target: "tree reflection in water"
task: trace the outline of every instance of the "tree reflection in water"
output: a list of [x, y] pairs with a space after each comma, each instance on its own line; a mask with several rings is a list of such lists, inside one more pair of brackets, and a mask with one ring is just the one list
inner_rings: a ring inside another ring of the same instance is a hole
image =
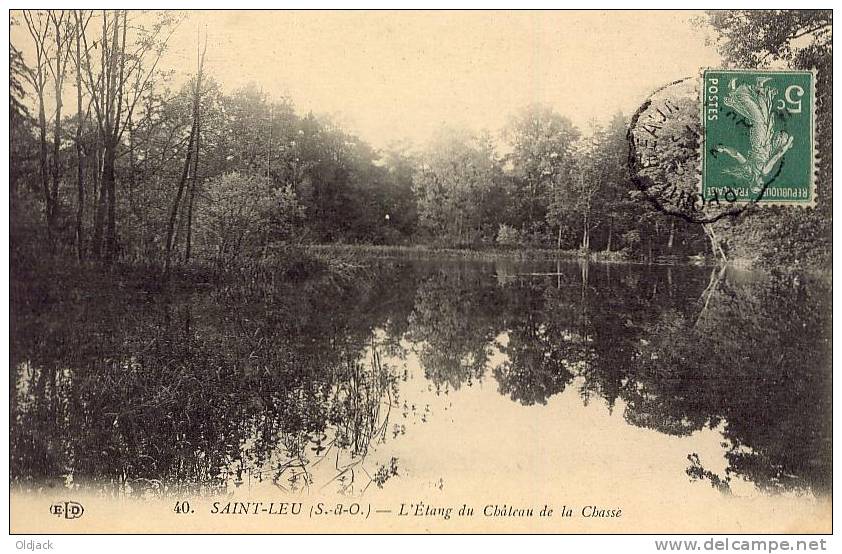
[[831, 480], [830, 284], [822, 279], [788, 275], [753, 275], [691, 268], [585, 264], [536, 265], [385, 262], [352, 283], [323, 280], [258, 287], [230, 287], [171, 295], [117, 290], [55, 289], [33, 282], [12, 291], [11, 476], [16, 487], [33, 488], [82, 484], [118, 494], [215, 493], [266, 481], [285, 491], [329, 490], [357, 494], [401, 475], [396, 457], [371, 457], [385, 442], [413, 439], [396, 420], [406, 401], [400, 393], [411, 377], [403, 365], [415, 355], [433, 392], [451, 392], [492, 377], [500, 394], [523, 405], [541, 405], [572, 387], [585, 403], [599, 401], [629, 424], [671, 435], [688, 435], [706, 428], [720, 432], [728, 464], [723, 476], [707, 470], [699, 453], [688, 452], [687, 474], [727, 493], [734, 478], [750, 480], [763, 490], [829, 492]]

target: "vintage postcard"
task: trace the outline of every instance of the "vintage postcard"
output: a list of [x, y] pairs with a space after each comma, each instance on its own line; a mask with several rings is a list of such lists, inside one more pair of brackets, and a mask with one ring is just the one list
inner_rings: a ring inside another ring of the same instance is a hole
[[267, 11], [86, 10], [10, 10], [9, 93], [10, 390], [9, 401], [10, 530], [28, 550], [45, 548], [34, 535], [232, 533], [828, 534], [832, 532], [832, 155], [832, 11], [826, 10], [626, 11]]

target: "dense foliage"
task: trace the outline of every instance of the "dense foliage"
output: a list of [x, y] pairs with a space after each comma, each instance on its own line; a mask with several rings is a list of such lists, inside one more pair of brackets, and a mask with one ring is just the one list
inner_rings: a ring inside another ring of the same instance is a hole
[[831, 197], [831, 12], [715, 11], [704, 24], [712, 26], [727, 62], [743, 66], [779, 65], [818, 69], [819, 204], [816, 210], [777, 209], [753, 211], [708, 229], [663, 215], [632, 194], [627, 175], [627, 119], [619, 112], [606, 124], [579, 129], [549, 105], [530, 105], [513, 114], [503, 129], [479, 132], [445, 127], [420, 149], [401, 144], [377, 150], [326, 116], [298, 112], [288, 98], [270, 98], [256, 85], [225, 93], [216, 76], [204, 74], [204, 52], [198, 44], [196, 76], [177, 91], [169, 88], [168, 71], [160, 66], [169, 30], [178, 23], [165, 15], [152, 22], [123, 11], [26, 11], [13, 17], [13, 24], [25, 25], [37, 53], [31, 59], [10, 44], [11, 205], [13, 254], [22, 256], [51, 253], [109, 265], [115, 261], [169, 265], [198, 261], [221, 267], [247, 259], [262, 259], [278, 245], [309, 243], [421, 244], [452, 247], [553, 248], [648, 260], [719, 253], [769, 264], [824, 266], [830, 255]]

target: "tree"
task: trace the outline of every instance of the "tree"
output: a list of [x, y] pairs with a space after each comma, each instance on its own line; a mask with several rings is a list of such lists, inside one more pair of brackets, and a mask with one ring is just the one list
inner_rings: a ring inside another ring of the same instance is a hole
[[82, 262], [84, 258], [84, 247], [83, 224], [85, 196], [84, 171], [84, 149], [82, 141], [83, 128], [88, 114], [87, 110], [83, 117], [82, 101], [83, 97], [82, 78], [82, 37], [91, 18], [91, 14], [76, 9], [73, 13], [74, 19], [75, 65], [77, 100], [77, 125], [76, 132], [77, 174], [77, 202], [75, 236], [78, 262]]
[[9, 48], [9, 62], [10, 74], [9, 93], [9, 109], [10, 119], [22, 119], [30, 117], [29, 111], [24, 102], [25, 96], [24, 82], [29, 78], [30, 70], [24, 62], [21, 52], [10, 41]]
[[557, 217], [562, 211], [558, 205], [562, 202], [560, 184], [570, 175], [573, 143], [579, 136], [579, 132], [567, 118], [560, 115], [546, 105], [534, 104], [523, 109], [512, 117], [502, 133], [512, 150], [505, 160], [514, 179], [513, 204], [517, 219], [516, 223], [522, 230], [530, 232], [547, 218], [547, 205], [556, 204], [550, 215], [550, 224], [558, 228], [558, 236], [561, 236], [562, 223]]
[[[197, 253], [203, 258], [213, 262], [218, 270], [230, 267], [241, 258], [244, 253], [254, 254], [262, 249], [269, 226], [274, 197], [273, 192], [263, 178], [233, 173], [228, 173], [208, 180], [197, 204], [196, 223], [197, 228], [196, 237]], [[287, 199], [281, 195], [276, 201], [283, 202]]]
[[30, 132], [31, 120], [31, 115], [25, 103], [26, 98], [25, 85], [29, 80], [30, 70], [24, 62], [21, 52], [10, 41], [9, 56], [10, 79], [9, 86], [10, 171], [10, 192], [11, 196], [17, 196], [19, 182], [22, 170], [25, 164], [26, 147], [31, 140]]
[[[444, 128], [436, 136], [420, 157], [414, 180], [414, 190], [418, 205], [419, 223], [430, 236], [445, 238], [458, 244], [472, 243], [483, 239], [483, 208], [501, 181], [501, 170], [489, 143], [467, 131]], [[488, 240], [493, 239], [497, 226], [486, 226]]]
[[384, 155], [383, 160], [386, 173], [385, 181], [387, 188], [386, 198], [388, 219], [389, 225], [404, 237], [409, 237], [416, 232], [418, 220], [418, 211], [416, 199], [413, 193], [413, 176], [417, 161], [406, 145], [393, 145]]
[[576, 209], [582, 217], [582, 238], [579, 249], [587, 253], [590, 249], [590, 238], [593, 225], [592, 211], [594, 200], [603, 183], [601, 174], [604, 168], [598, 162], [598, 148], [601, 130], [594, 126], [594, 134], [588, 142], [582, 143], [580, 153], [577, 157], [577, 177], [570, 182]]
[[618, 112], [611, 119], [603, 133], [598, 162], [602, 167], [601, 175], [603, 182], [597, 195], [597, 203], [600, 220], [604, 223], [603, 230], [605, 237], [605, 250], [610, 253], [620, 242], [617, 238], [634, 225], [636, 206], [631, 197], [627, 163], [628, 157], [627, 122], [623, 114]]
[[[91, 41], [85, 32], [81, 36], [84, 44], [83, 59], [84, 75], [83, 82], [91, 97], [103, 151], [100, 192], [91, 251], [96, 259], [102, 257], [106, 264], [113, 262], [117, 249], [115, 167], [125, 129], [129, 127], [136, 108], [151, 92], [155, 80], [158, 63], [165, 49], [175, 21], [167, 12], [158, 12], [157, 19], [148, 24], [136, 19], [130, 20], [126, 10], [109, 12], [104, 9], [100, 15], [101, 32], [96, 40]], [[95, 50], [100, 52], [99, 60], [94, 59]], [[105, 244], [102, 250], [103, 224]]]
[[750, 67], [763, 67], [775, 61], [792, 62], [817, 49], [827, 53], [832, 36], [832, 10], [713, 10], [708, 12], [708, 22], [719, 34], [717, 41], [720, 50], [730, 62]]
[[71, 47], [73, 40], [73, 23], [68, 12], [50, 10], [48, 14], [53, 27], [53, 38], [55, 42], [55, 48], [53, 57], [47, 64], [53, 79], [54, 87], [55, 111], [53, 142], [53, 153], [51, 173], [52, 180], [51, 197], [52, 208], [49, 214], [51, 228], [55, 227], [58, 208], [58, 192], [60, 179], [62, 172], [60, 162], [62, 131], [61, 125], [63, 87], [68, 61], [72, 52]]
[[[52, 11], [27, 10], [22, 13], [35, 47], [35, 65], [29, 71], [29, 80], [33, 87], [38, 100], [38, 122], [40, 146], [40, 178], [44, 201], [44, 208], [48, 242], [52, 249], [58, 192], [58, 156], [60, 145], [61, 92], [68, 49], [63, 47], [63, 42], [65, 29]], [[50, 173], [48, 162], [46, 99], [49, 74], [52, 75], [56, 93], [56, 106], [54, 124], [54, 138], [53, 167]], [[54, 38], [57, 50], [53, 51], [51, 42]], [[52, 173], [52, 186], [49, 182]]]
[[596, 198], [603, 189], [608, 179], [608, 174], [611, 170], [611, 160], [606, 158], [607, 153], [604, 148], [606, 141], [606, 133], [601, 127], [592, 122], [591, 135], [576, 142], [570, 149], [571, 166], [566, 175], [558, 181], [557, 194], [559, 198], [552, 203], [550, 214], [556, 220], [559, 227], [558, 245], [560, 249], [561, 239], [560, 231], [564, 220], [580, 218], [580, 223], [571, 223], [571, 227], [579, 226], [581, 230], [579, 249], [586, 252], [590, 251], [591, 233], [595, 225], [594, 210]]
[[[181, 202], [189, 172], [191, 168], [191, 157], [198, 158], [198, 148], [193, 145], [198, 145], [199, 138], [201, 110], [200, 105], [204, 61], [207, 48], [207, 40], [205, 40], [204, 48], [200, 55], [197, 48], [197, 73], [194, 88], [192, 105], [192, 122], [183, 169], [171, 210], [167, 229], [166, 244], [165, 273], [169, 271], [174, 244], [176, 219], [181, 207]], [[193, 193], [191, 195], [188, 211], [187, 246], [184, 258], [189, 259], [192, 218], [192, 205]], [[194, 179], [192, 189], [195, 193], [195, 175], [198, 166], [194, 163]]]

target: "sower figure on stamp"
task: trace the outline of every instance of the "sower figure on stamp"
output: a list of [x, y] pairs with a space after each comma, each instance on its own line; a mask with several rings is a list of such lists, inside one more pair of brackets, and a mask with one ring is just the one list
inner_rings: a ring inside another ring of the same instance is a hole
[[776, 89], [766, 88], [765, 83], [771, 79], [767, 77], [757, 77], [756, 87], [750, 87], [746, 84], [736, 85], [736, 79], [731, 79], [729, 86], [730, 93], [724, 100], [724, 104], [733, 109], [751, 126], [749, 135], [751, 147], [746, 156], [732, 147], [718, 145], [716, 151], [727, 154], [737, 161], [740, 166], [726, 171], [731, 175], [748, 180], [753, 184], [752, 192], [760, 192], [765, 177], [769, 174], [783, 155], [792, 147], [793, 137], [783, 130], [775, 133], [775, 119], [773, 109], [773, 100], [777, 93]]

